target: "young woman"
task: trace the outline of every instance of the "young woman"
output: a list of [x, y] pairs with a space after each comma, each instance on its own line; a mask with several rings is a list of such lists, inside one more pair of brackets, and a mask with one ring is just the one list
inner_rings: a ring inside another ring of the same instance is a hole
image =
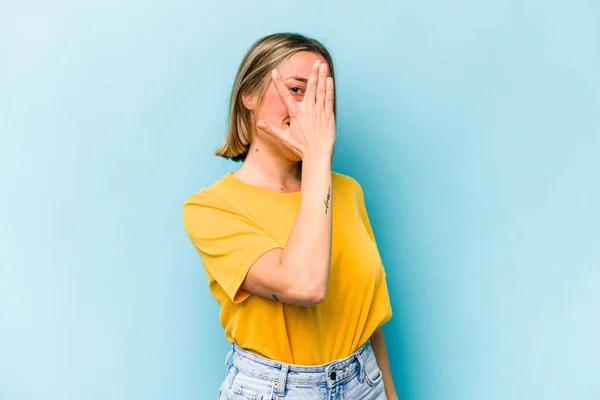
[[211, 291], [221, 307], [220, 321], [233, 348], [226, 360], [228, 373], [220, 389], [220, 399], [397, 399], [381, 327], [392, 315], [384, 271], [365, 207], [361, 186], [351, 177], [332, 172], [331, 165], [336, 135], [333, 61], [328, 50], [316, 40], [295, 34], [273, 34], [258, 40], [247, 52], [237, 72], [231, 96], [228, 133], [217, 155], [243, 163], [240, 168], [191, 196], [184, 204], [184, 223], [187, 233], [203, 261]]

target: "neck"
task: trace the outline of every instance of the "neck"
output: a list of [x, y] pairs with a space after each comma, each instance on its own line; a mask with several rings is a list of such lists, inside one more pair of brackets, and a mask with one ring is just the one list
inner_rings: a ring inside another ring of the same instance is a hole
[[279, 192], [294, 192], [300, 190], [301, 172], [301, 162], [290, 160], [282, 156], [280, 150], [274, 148], [270, 144], [257, 140], [251, 144], [248, 154], [243, 164], [235, 174], [240, 179], [251, 184], [264, 187]]

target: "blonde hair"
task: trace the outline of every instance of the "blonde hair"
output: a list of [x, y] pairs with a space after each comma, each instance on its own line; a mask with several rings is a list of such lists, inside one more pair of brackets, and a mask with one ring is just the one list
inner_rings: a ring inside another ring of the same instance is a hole
[[237, 161], [245, 160], [252, 138], [252, 133], [254, 129], [252, 125], [252, 112], [244, 106], [242, 99], [243, 93], [256, 93], [261, 97], [270, 79], [270, 74], [273, 69], [277, 68], [293, 55], [301, 51], [306, 51], [318, 54], [324, 57], [329, 67], [331, 76], [335, 79], [333, 61], [331, 56], [326, 47], [316, 40], [299, 34], [289, 33], [278, 33], [263, 37], [253, 44], [244, 57], [238, 69], [233, 86], [230, 99], [228, 125], [226, 136], [220, 148], [214, 153], [218, 156]]

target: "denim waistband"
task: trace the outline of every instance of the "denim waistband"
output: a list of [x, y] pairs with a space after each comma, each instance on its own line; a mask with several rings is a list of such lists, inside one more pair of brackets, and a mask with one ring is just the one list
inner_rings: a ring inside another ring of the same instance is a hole
[[363, 371], [367, 357], [373, 357], [371, 345], [368, 339], [361, 347], [348, 357], [336, 360], [320, 365], [310, 366], [282, 363], [253, 353], [242, 348], [236, 344], [232, 344], [232, 348], [226, 359], [227, 367], [230, 355], [232, 355], [232, 365], [238, 370], [252, 377], [273, 382], [280, 391], [285, 391], [285, 385], [307, 386], [318, 385], [326, 385], [330, 387], [344, 383]]

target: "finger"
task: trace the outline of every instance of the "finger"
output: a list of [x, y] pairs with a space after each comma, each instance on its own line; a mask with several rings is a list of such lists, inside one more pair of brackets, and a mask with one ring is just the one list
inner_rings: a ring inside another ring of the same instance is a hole
[[284, 131], [280, 128], [271, 123], [268, 122], [263, 120], [259, 120], [257, 124], [258, 128], [266, 132], [280, 140], [284, 140]]
[[280, 75], [277, 70], [272, 70], [272, 79], [277, 92], [281, 98], [286, 107], [291, 118], [294, 118], [297, 114], [298, 110], [298, 106], [296, 100], [292, 98], [291, 93], [285, 85]]
[[314, 105], [316, 101], [316, 90], [318, 78], [319, 67], [320, 61], [316, 60], [312, 68], [308, 79], [307, 86], [307, 91], [306, 89], [304, 100], [306, 104]]
[[326, 114], [331, 115], [333, 115], [334, 111], [334, 84], [333, 79], [332, 77], [328, 77], [326, 81], [326, 99], [325, 108]]
[[319, 65], [319, 73], [317, 85], [316, 96], [316, 103], [317, 109], [323, 110], [324, 108], [325, 90], [327, 74], [327, 65], [324, 63]]
[[259, 128], [269, 134], [273, 137], [278, 140], [291, 151], [302, 158], [302, 154], [299, 150], [290, 140], [291, 138], [287, 131], [276, 126], [264, 120], [260, 120], [257, 124], [258, 128]]
[[264, 120], [260, 120], [256, 125], [261, 129], [266, 132], [270, 135], [283, 142], [287, 142], [288, 135], [286, 135], [285, 131], [279, 127], [274, 125], [271, 123]]

